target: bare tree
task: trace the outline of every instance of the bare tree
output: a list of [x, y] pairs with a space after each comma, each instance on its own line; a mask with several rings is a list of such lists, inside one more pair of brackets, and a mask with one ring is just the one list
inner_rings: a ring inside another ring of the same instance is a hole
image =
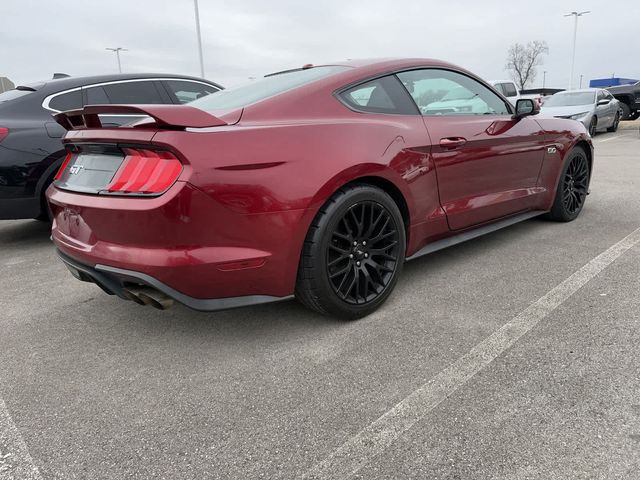
[[509, 49], [505, 68], [509, 73], [520, 89], [524, 89], [526, 85], [532, 83], [536, 77], [536, 67], [542, 64], [542, 54], [548, 53], [548, 47], [546, 42], [536, 40], [525, 45], [518, 43], [513, 44]]

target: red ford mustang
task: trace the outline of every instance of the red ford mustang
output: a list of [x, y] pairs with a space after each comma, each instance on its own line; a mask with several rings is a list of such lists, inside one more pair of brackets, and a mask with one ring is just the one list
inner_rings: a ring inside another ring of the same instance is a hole
[[[530, 100], [520, 100], [515, 108], [483, 80], [452, 64], [426, 59], [354, 62], [306, 67], [270, 75], [243, 87], [229, 89], [182, 106], [148, 105], [97, 105], [56, 115], [57, 121], [69, 130], [65, 138], [68, 155], [47, 195], [54, 217], [52, 237], [62, 260], [78, 279], [94, 282], [109, 294], [164, 309], [176, 301], [198, 310], [214, 310], [281, 300], [295, 296], [305, 305], [321, 313], [346, 318], [359, 318], [378, 308], [390, 294], [400, 274], [404, 261], [543, 213], [557, 221], [571, 221], [579, 215], [587, 195], [593, 160], [592, 140], [579, 121], [536, 118], [537, 106]], [[146, 121], [119, 128], [101, 127], [100, 114], [148, 114]]]

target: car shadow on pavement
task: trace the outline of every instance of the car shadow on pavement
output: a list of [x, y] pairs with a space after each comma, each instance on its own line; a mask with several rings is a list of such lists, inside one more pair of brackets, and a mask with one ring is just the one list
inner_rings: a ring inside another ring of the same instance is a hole
[[37, 246], [46, 244], [50, 244], [51, 225], [45, 222], [34, 220], [4, 220], [0, 222], [0, 248], [20, 244], [21, 248], [26, 249]]

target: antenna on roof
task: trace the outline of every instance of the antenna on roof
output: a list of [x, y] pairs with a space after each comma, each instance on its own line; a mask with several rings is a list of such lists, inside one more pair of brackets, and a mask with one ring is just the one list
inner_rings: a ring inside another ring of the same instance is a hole
[[58, 79], [65, 78], [69, 78], [70, 76], [69, 74], [61, 73], [54, 73], [52, 79]]

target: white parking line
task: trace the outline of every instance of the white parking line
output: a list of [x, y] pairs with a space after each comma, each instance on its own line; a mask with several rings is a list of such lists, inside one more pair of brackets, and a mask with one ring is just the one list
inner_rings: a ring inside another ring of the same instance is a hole
[[8, 411], [4, 400], [0, 397], [0, 480], [19, 480], [42, 480], [42, 476], [29, 453], [26, 445], [20, 433], [12, 419]]
[[621, 134], [608, 137], [603, 139], [595, 140], [593, 142], [597, 144], [606, 142], [623, 137], [629, 136], [632, 134], [630, 133], [624, 133], [626, 134]]
[[640, 227], [625, 238], [594, 258], [499, 329], [446, 369], [415, 391], [357, 434], [349, 439], [322, 461], [305, 474], [302, 478], [319, 480], [334, 479], [347, 479], [356, 473], [432, 410], [466, 383], [475, 375], [508, 349], [571, 296], [629, 249], [640, 243]]

